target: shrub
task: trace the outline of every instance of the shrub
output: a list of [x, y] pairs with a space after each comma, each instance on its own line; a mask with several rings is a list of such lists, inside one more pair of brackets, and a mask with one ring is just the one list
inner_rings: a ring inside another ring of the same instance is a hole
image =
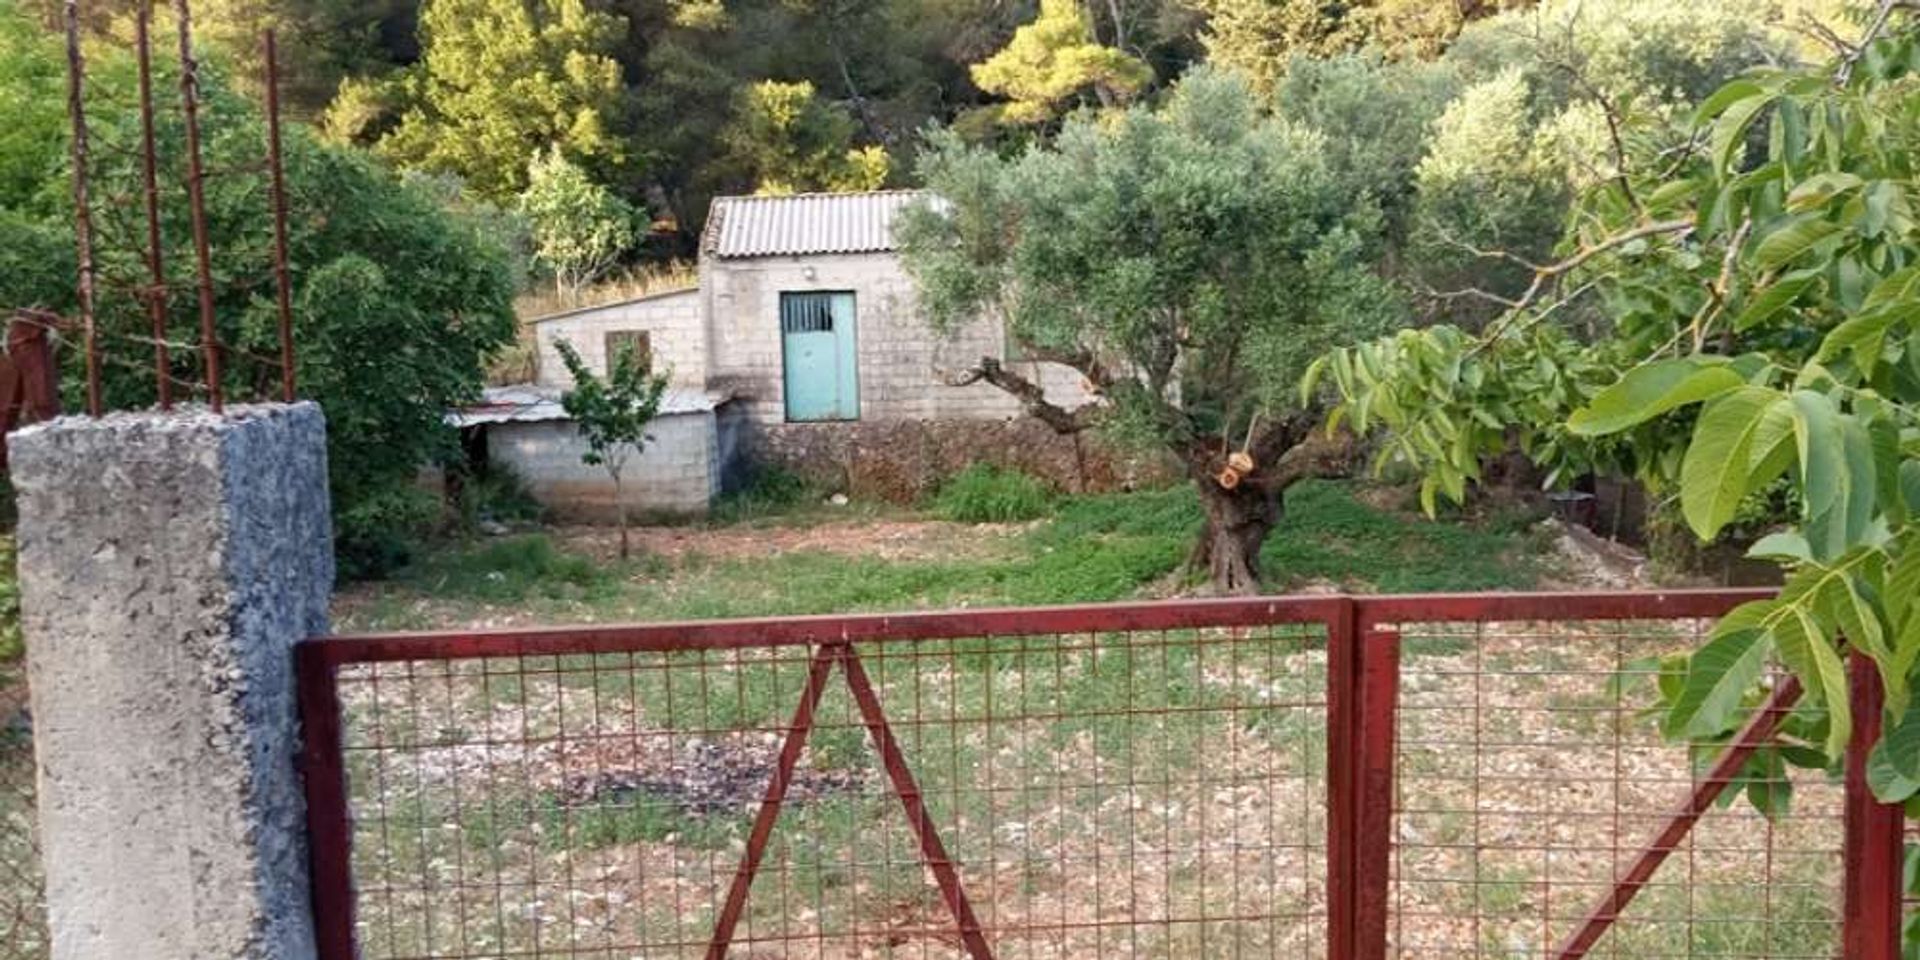
[[1042, 481], [1016, 470], [1004, 470], [987, 464], [976, 464], [955, 475], [938, 493], [934, 502], [934, 513], [945, 520], [968, 523], [1006, 523], [1037, 519], [1052, 513], [1053, 495]]
[[20, 620], [20, 597], [16, 551], [13, 537], [0, 535], [0, 665], [20, 658], [25, 652]]
[[415, 543], [428, 534], [441, 516], [442, 506], [432, 494], [412, 486], [384, 486], [358, 497], [348, 498], [335, 496], [336, 574], [342, 580], [385, 578], [412, 560]]
[[710, 517], [717, 523], [741, 522], [792, 510], [813, 497], [816, 491], [806, 479], [785, 468], [772, 465], [761, 465], [755, 467], [746, 484], [739, 489], [728, 493], [715, 504]]
[[494, 462], [479, 467], [464, 478], [455, 505], [459, 525], [466, 530], [474, 530], [482, 521], [535, 523], [545, 518], [545, 509], [527, 489], [521, 477], [509, 467]]

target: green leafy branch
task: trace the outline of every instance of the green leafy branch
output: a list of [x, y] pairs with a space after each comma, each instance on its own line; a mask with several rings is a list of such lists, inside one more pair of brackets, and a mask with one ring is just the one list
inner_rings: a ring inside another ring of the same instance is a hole
[[1716, 743], [1756, 708], [1776, 662], [1804, 685], [1799, 729], [1813, 739], [1764, 760], [1825, 767], [1838, 759], [1853, 729], [1845, 656], [1869, 658], [1886, 688], [1885, 734], [1874, 755], [1872, 783], [1884, 800], [1909, 801], [1920, 795], [1920, 713], [1912, 693], [1920, 654], [1920, 308], [1920, 37], [1908, 4], [1882, 2], [1867, 37], [1824, 68], [1758, 72], [1725, 85], [1696, 109], [1680, 157], [1641, 158], [1629, 203], [1611, 183], [1584, 198], [1569, 237], [1575, 267], [1551, 274], [1552, 285], [1590, 291], [1607, 321], [1604, 335], [1581, 341], [1530, 296], [1478, 337], [1447, 329], [1424, 330], [1335, 352], [1314, 366], [1305, 389], [1336, 392], [1335, 420], [1383, 433], [1382, 454], [1423, 470], [1429, 510], [1438, 494], [1458, 501], [1486, 458], [1515, 446], [1556, 471], [1630, 469], [1658, 489], [1673, 490], [1687, 526], [1704, 540], [1718, 537], [1754, 497], [1785, 484], [1794, 497], [1794, 522], [1755, 545], [1752, 554], [1783, 564], [1788, 580], [1779, 595], [1726, 616], [1701, 647], [1662, 667], [1663, 729], [1672, 737]]

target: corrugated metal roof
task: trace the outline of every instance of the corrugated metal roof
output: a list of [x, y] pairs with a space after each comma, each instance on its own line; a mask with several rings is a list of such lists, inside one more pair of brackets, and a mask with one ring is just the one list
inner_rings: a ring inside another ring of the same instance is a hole
[[[561, 389], [525, 384], [485, 388], [480, 403], [450, 412], [446, 421], [454, 427], [468, 427], [486, 424], [513, 422], [536, 422], [571, 419], [561, 405]], [[669, 388], [662, 397], [657, 414], [668, 415], [705, 412], [716, 408], [731, 398], [729, 394], [674, 388]]]
[[892, 227], [899, 210], [924, 195], [918, 191], [889, 191], [872, 193], [718, 197], [712, 202], [702, 245], [703, 253], [722, 258], [735, 258], [813, 254], [878, 252], [896, 250]]

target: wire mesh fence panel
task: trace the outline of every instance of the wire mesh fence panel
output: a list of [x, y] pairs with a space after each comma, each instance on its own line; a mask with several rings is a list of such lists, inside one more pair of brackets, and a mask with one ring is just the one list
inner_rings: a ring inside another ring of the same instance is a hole
[[995, 957], [1326, 957], [1326, 629], [1307, 624], [1055, 633], [657, 651], [459, 657], [342, 664], [338, 669], [358, 940], [368, 958], [516, 957], [977, 958], [984, 943]]
[[49, 954], [36, 820], [35, 768], [29, 723], [24, 706], [24, 684], [11, 683], [7, 668], [0, 665], [0, 960], [41, 960]]
[[[1400, 957], [1556, 958], [1687, 801], [1733, 736], [1686, 745], [1662, 739], [1656, 706], [1661, 656], [1697, 647], [1711, 621], [1677, 620], [1401, 624], [1394, 845], [1391, 857], [1389, 955]], [[1613, 958], [1711, 957], [1830, 958], [1839, 955], [1844, 794], [1839, 779], [1774, 763], [1763, 752], [1686, 835], [1585, 956]], [[1802, 707], [1773, 744], [1788, 742], [1802, 725], [1821, 722], [1814, 707]], [[1754, 800], [1774, 810], [1763, 816]]]

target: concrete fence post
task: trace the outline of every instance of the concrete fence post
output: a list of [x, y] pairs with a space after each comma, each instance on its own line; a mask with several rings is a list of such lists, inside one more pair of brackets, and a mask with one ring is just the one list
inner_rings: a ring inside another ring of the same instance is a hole
[[291, 646], [300, 638], [325, 631], [333, 572], [323, 417], [308, 403], [231, 408], [223, 415], [192, 411], [58, 419], [14, 434], [10, 442], [19, 506], [19, 560], [39, 785], [39, 809], [53, 960], [310, 960], [314, 954]]

